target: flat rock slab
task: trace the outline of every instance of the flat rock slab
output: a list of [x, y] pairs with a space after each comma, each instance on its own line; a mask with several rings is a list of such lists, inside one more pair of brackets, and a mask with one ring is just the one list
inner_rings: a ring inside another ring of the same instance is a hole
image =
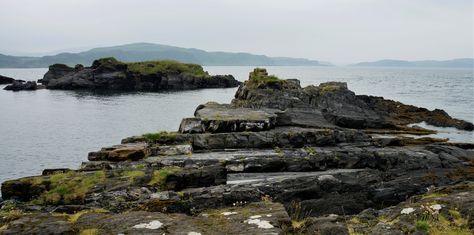
[[337, 180], [333, 175], [343, 173], [351, 173], [355, 172], [364, 171], [361, 169], [334, 169], [336, 170], [331, 170], [316, 172], [286, 172], [264, 173], [236, 173], [227, 175], [227, 184], [253, 184], [258, 183], [277, 182], [289, 179], [294, 179], [302, 177], [313, 177], [318, 176], [318, 180], [322, 181], [327, 180]]
[[271, 110], [243, 108], [233, 107], [227, 104], [220, 104], [209, 102], [209, 103], [201, 105], [195, 110], [195, 118], [189, 118], [183, 119], [179, 129], [179, 133], [200, 133], [207, 132], [211, 133], [226, 132], [257, 131], [269, 130], [275, 127], [276, 119], [276, 114]]
[[303, 127], [324, 128], [333, 128], [337, 127], [334, 124], [330, 123], [324, 118], [323, 114], [320, 110], [307, 108], [308, 109], [299, 109], [291, 108], [281, 112], [277, 112], [278, 117], [277, 118], [277, 126], [298, 126]]

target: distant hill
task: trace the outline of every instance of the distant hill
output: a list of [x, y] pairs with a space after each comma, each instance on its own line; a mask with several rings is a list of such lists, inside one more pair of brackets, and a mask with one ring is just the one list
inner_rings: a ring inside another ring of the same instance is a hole
[[354, 66], [359, 66], [382, 67], [441, 67], [464, 68], [470, 68], [474, 67], [474, 58], [460, 58], [462, 59], [457, 59], [441, 61], [431, 60], [415, 61], [393, 60], [381, 60], [373, 62], [363, 62], [352, 65]]
[[248, 53], [208, 52], [203, 50], [170, 46], [158, 44], [146, 43], [136, 43], [118, 46], [106, 47], [97, 48], [78, 53], [62, 53], [51, 56], [34, 57], [18, 56], [0, 55], [0, 68], [24, 68], [47, 67], [52, 64], [57, 63], [61, 63], [73, 66], [76, 64], [90, 65], [94, 59], [106, 57], [114, 57], [121, 61], [128, 62], [151, 60], [170, 59], [177, 60], [181, 62], [201, 64], [202, 65], [247, 65], [251, 66], [292, 65], [325, 66], [329, 64], [325, 63], [319, 63], [318, 61], [299, 58], [275, 57], [270, 57], [262, 55], [256, 55]]

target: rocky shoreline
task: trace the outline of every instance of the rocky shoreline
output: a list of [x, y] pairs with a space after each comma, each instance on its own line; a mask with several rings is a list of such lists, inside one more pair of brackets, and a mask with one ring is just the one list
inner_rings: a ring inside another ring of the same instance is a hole
[[209, 88], [224, 88], [237, 87], [240, 83], [231, 75], [218, 75], [210, 76], [200, 65], [192, 64], [186, 64], [174, 61], [150, 61], [130, 63], [120, 62], [113, 58], [103, 58], [94, 61], [90, 67], [85, 67], [79, 63], [74, 68], [63, 64], [55, 64], [50, 66], [48, 71], [43, 78], [37, 81], [43, 85], [38, 85], [33, 81], [11, 80], [7, 83], [13, 83], [3, 88], [6, 90], [21, 91], [19, 90], [34, 90], [44, 88], [48, 89], [71, 90], [92, 90], [113, 91], [117, 92], [124, 91], [145, 91], [150, 92], [176, 90], [185, 90]]
[[4, 182], [1, 189], [3, 200], [0, 212], [0, 233], [5, 234], [242, 234], [472, 234], [474, 227], [474, 143], [452, 143], [447, 140], [424, 137], [435, 131], [406, 125], [423, 121], [432, 125], [473, 131], [473, 123], [452, 118], [442, 110], [432, 111], [377, 97], [353, 94], [345, 83], [331, 82], [302, 88], [297, 80], [284, 80], [268, 75], [264, 69], [255, 69], [250, 75], [249, 80], [241, 84], [231, 104], [219, 104], [211, 102], [198, 106], [193, 117], [183, 119], [177, 132], [159, 132], [124, 138], [120, 144], [89, 153], [88, 160], [78, 170], [64, 169], [46, 169], [41, 176], [34, 176]]

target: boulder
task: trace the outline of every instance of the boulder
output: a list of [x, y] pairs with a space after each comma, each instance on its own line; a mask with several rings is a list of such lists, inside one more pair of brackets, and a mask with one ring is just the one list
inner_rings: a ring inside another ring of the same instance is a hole
[[276, 121], [276, 115], [271, 111], [259, 110], [255, 110], [247, 108], [236, 108], [211, 102], [198, 106], [195, 112], [195, 118], [191, 119], [183, 119], [179, 131], [181, 133], [201, 133], [205, 132], [214, 133], [224, 132], [261, 131], [268, 130], [274, 128]]
[[97, 152], [89, 152], [88, 157], [89, 161], [99, 161], [103, 160], [110, 161], [125, 161], [130, 160], [134, 161], [142, 159], [148, 155], [148, 150], [146, 149], [146, 145], [142, 143], [136, 144], [127, 144], [117, 145], [109, 147], [103, 148]]
[[64, 64], [54, 64], [50, 66], [47, 72], [43, 77], [43, 79], [38, 80], [38, 82], [43, 84], [43, 85], [47, 86], [50, 80], [65, 76], [65, 75], [75, 71], [74, 68], [68, 66]]
[[38, 89], [38, 86], [36, 82], [34, 81], [29, 81], [15, 80], [12, 84], [5, 87], [4, 90], [18, 91], [23, 90], [34, 90]]

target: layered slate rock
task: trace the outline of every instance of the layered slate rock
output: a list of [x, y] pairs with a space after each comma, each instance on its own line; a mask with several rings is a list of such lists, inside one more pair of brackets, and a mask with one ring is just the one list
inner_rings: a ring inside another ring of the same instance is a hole
[[200, 65], [190, 64], [185, 64], [173, 61], [153, 61], [130, 63], [120, 62], [113, 58], [103, 58], [93, 62], [92, 66], [88, 67], [77, 65], [73, 68], [66, 65], [59, 64], [51, 65], [44, 78], [38, 81], [50, 89], [77, 90], [75, 89], [98, 90], [127, 91], [152, 91], [175, 90], [184, 90], [206, 88], [225, 88], [238, 86], [240, 83], [230, 75], [220, 75], [210, 76]]
[[120, 144], [89, 153], [88, 160], [78, 170], [62, 169], [46, 169], [42, 175], [7, 181], [2, 184], [2, 207], [0, 211], [0, 233], [11, 234], [43, 233], [156, 234], [354, 234], [452, 233], [469, 234], [473, 232], [472, 183], [474, 179], [474, 143], [453, 143], [448, 140], [430, 137], [435, 131], [405, 125], [413, 122], [433, 120], [432, 124], [468, 129], [470, 123], [453, 119], [443, 112], [426, 110], [374, 97], [356, 95], [343, 83], [332, 82], [301, 88], [297, 80], [282, 80], [270, 75], [263, 69], [256, 69], [250, 73], [250, 79], [240, 86], [231, 104], [219, 104], [211, 102], [198, 106], [193, 117], [183, 119], [177, 132], [159, 132], [124, 138]]
[[24, 228], [29, 228], [29, 233], [50, 234], [167, 234], [187, 234], [191, 235], [202, 234], [282, 234], [281, 226], [290, 224], [290, 219], [283, 206], [277, 203], [253, 203], [240, 207], [233, 207], [216, 210], [209, 210], [195, 216], [190, 216], [182, 214], [169, 214], [158, 212], [134, 211], [114, 214], [103, 210], [92, 209], [79, 211], [71, 215], [64, 214], [54, 215], [47, 213], [40, 213], [26, 214], [19, 219], [11, 226], [4, 230], [2, 234], [26, 234]]
[[318, 86], [309, 86], [301, 89], [299, 82], [292, 80], [268, 79], [268, 77], [257, 77], [251, 78], [239, 87], [232, 104], [239, 107], [268, 108], [274, 108], [282, 110], [293, 108], [313, 108], [321, 111], [325, 119], [331, 123], [343, 127], [354, 128], [358, 129], [365, 128], [395, 128], [399, 125], [405, 125], [411, 123], [418, 123], [424, 121], [432, 125], [446, 127], [454, 127], [459, 129], [472, 131], [474, 128], [473, 124], [465, 121], [451, 118], [446, 112], [437, 109], [432, 111], [390, 100], [386, 100], [381, 97], [377, 97], [364, 95], [357, 95], [353, 92], [349, 90], [346, 83], [336, 82], [332, 82], [322, 83]]

